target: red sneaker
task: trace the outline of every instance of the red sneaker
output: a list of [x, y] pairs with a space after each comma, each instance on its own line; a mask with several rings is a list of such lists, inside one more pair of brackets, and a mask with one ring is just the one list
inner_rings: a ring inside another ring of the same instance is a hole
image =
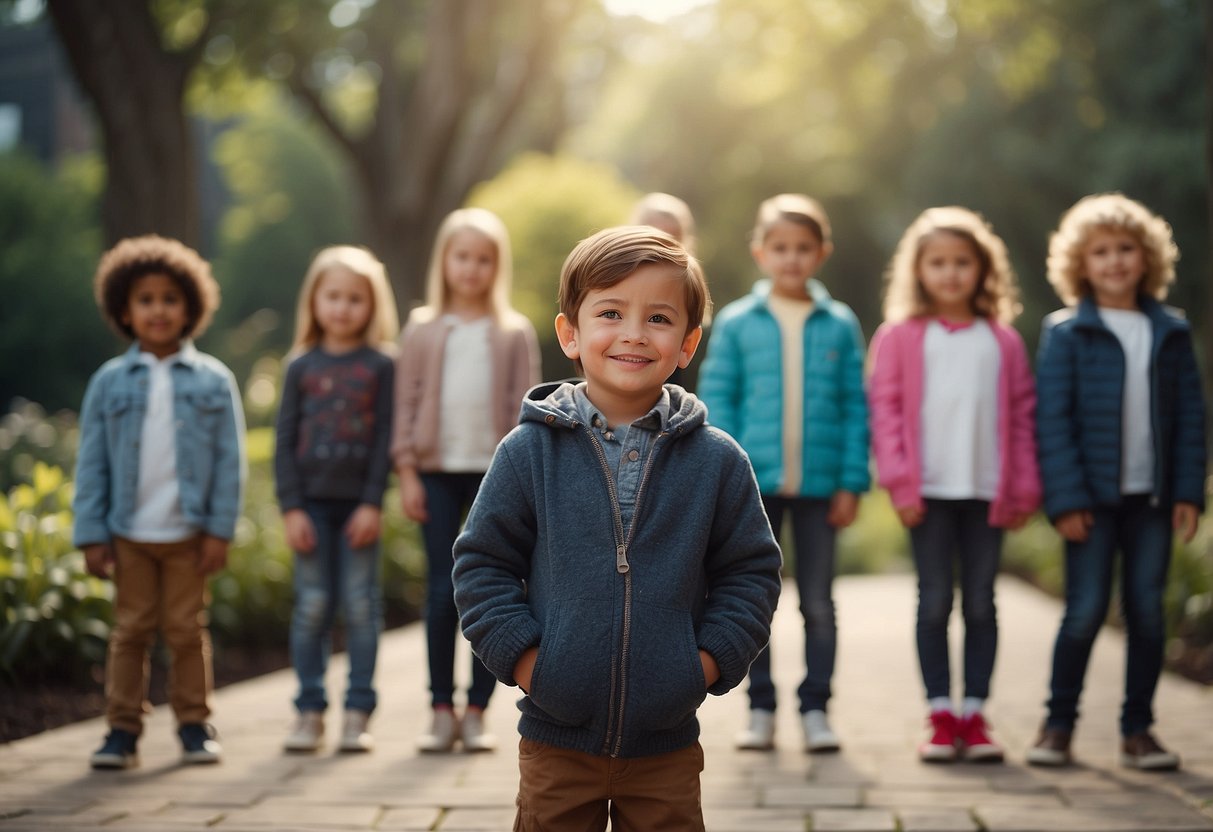
[[988, 732], [988, 727], [981, 713], [977, 712], [964, 717], [959, 721], [959, 743], [966, 759], [973, 761], [988, 762], [1001, 762], [1004, 758], [1004, 752], [1001, 746], [991, 739]]
[[951, 711], [939, 710], [931, 713], [929, 717], [931, 736], [919, 746], [918, 752], [922, 762], [951, 762], [957, 758], [957, 743], [959, 724], [955, 715]]

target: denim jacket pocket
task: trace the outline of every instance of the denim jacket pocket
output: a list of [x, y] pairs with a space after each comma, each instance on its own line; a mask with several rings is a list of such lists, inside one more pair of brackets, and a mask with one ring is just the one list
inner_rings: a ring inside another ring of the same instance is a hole
[[633, 620], [637, 623], [631, 645], [631, 654], [628, 659], [630, 684], [629, 701], [629, 731], [645, 733], [665, 731], [686, 723], [706, 698], [707, 689], [690, 612], [655, 606], [637, 606]]

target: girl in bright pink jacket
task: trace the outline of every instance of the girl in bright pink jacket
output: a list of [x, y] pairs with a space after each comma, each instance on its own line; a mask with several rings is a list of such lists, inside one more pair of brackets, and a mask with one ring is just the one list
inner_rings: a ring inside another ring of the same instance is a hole
[[[887, 489], [901, 521], [908, 528], [919, 581], [917, 646], [929, 707], [929, 737], [918, 749], [926, 762], [949, 762], [961, 756], [971, 760], [1000, 761], [1004, 751], [989, 735], [989, 725], [983, 715], [998, 640], [994, 593], [1004, 529], [1019, 528], [1040, 504], [1041, 490], [1034, 435], [1035, 388], [1023, 341], [1009, 323], [1019, 311], [1015, 282], [1004, 244], [979, 215], [958, 206], [925, 210], [903, 235], [888, 271], [884, 323], [872, 339], [869, 393], [873, 447], [880, 485]], [[958, 707], [952, 701], [947, 628], [952, 607], [954, 562], [959, 565], [965, 633], [963, 698]]]

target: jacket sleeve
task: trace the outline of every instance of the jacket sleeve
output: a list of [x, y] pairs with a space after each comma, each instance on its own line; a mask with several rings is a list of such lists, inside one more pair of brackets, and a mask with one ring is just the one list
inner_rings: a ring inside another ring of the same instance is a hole
[[1035, 382], [1032, 375], [1023, 340], [1014, 329], [1007, 327], [1013, 341], [1009, 383], [1010, 387], [1009, 418], [1012, 476], [1010, 480], [1012, 509], [1018, 513], [1029, 514], [1041, 507], [1041, 482], [1035, 434], [1037, 398]]
[[284, 376], [276, 421], [274, 462], [276, 495], [281, 512], [301, 508], [303, 504], [303, 488], [296, 457], [298, 443], [300, 412], [299, 380], [301, 359], [297, 358], [288, 364]]
[[228, 393], [224, 405], [215, 446], [214, 475], [211, 484], [211, 492], [206, 504], [210, 506], [210, 512], [204, 523], [204, 533], [227, 540], [233, 539], [243, 499], [243, 489], [247, 476], [247, 468], [244, 441], [246, 427], [242, 407], [240, 390], [234, 376], [225, 365], [218, 367], [224, 378]]
[[1094, 499], [1086, 483], [1078, 442], [1075, 410], [1077, 365], [1072, 333], [1047, 324], [1042, 331], [1037, 363], [1037, 380], [1038, 400], [1036, 426], [1037, 444], [1046, 513], [1052, 521], [1069, 512], [1094, 508]]
[[1195, 504], [1203, 511], [1205, 504], [1206, 450], [1205, 425], [1205, 406], [1201, 380], [1189, 332], [1184, 332], [1182, 348], [1177, 349], [1178, 370], [1175, 433], [1171, 444], [1173, 480], [1173, 500]]
[[80, 435], [74, 480], [74, 494], [72, 504], [74, 518], [73, 542], [76, 547], [107, 542], [112, 538], [106, 521], [111, 501], [111, 464], [103, 409], [104, 385], [103, 373], [99, 371], [90, 379], [83, 401], [79, 423]]
[[391, 466], [390, 448], [392, 429], [394, 366], [391, 361], [382, 361], [376, 368], [375, 430], [374, 441], [361, 500], [365, 505], [381, 506], [386, 488]]
[[781, 553], [763, 509], [756, 480], [748, 460], [738, 447], [736, 453], [738, 462], [720, 484], [705, 561], [708, 585], [707, 605], [697, 633], [697, 644], [714, 658], [720, 670], [720, 678], [708, 691], [720, 696], [741, 683], [754, 659], [769, 640], [771, 623], [780, 593]]
[[871, 372], [868, 391], [870, 410], [872, 449], [875, 459], [879, 484], [888, 490], [893, 504], [896, 508], [921, 507], [922, 501], [916, 490], [905, 443], [904, 380], [897, 354], [898, 331], [894, 325], [884, 324], [876, 331], [871, 346]]
[[454, 596], [463, 631], [477, 656], [498, 679], [508, 685], [516, 685], [512, 672], [525, 649], [540, 643], [541, 628], [528, 606], [526, 587], [536, 538], [534, 509], [529, 500], [530, 490], [521, 480], [511, 462], [507, 444], [499, 445], [470, 511], [464, 528], [453, 548], [454, 565], [453, 570]]
[[722, 321], [718, 320], [711, 330], [706, 356], [700, 370], [696, 394], [707, 407], [709, 422], [737, 439], [741, 430], [740, 407], [743, 381], [740, 349], [736, 340], [738, 327], [728, 320]]
[[396, 470], [408, 467], [416, 467], [418, 461], [415, 442], [415, 429], [422, 392], [422, 364], [424, 360], [416, 333], [416, 324], [407, 324], [402, 332], [400, 347], [395, 364], [393, 427], [391, 446], [391, 456]]
[[850, 335], [843, 349], [842, 371], [843, 453], [840, 485], [842, 489], [856, 493], [866, 492], [870, 486], [868, 406], [864, 386], [863, 369], [865, 348], [863, 335], [857, 319], [851, 311], [847, 308], [846, 321]]

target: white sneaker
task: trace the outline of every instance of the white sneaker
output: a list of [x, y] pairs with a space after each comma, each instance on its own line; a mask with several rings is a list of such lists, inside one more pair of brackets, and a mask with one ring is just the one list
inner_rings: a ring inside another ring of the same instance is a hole
[[484, 733], [483, 711], [479, 709], [469, 708], [465, 713], [460, 725], [460, 737], [464, 750], [468, 752], [494, 751], [498, 743], [493, 735]]
[[325, 729], [323, 712], [317, 711], [304, 711], [299, 714], [295, 723], [283, 744], [284, 751], [292, 752], [315, 752], [321, 747]]
[[345, 711], [341, 740], [338, 749], [343, 752], [367, 752], [372, 750], [374, 746], [374, 739], [367, 729], [370, 714], [364, 711], [350, 709]]
[[416, 743], [418, 750], [425, 753], [439, 753], [451, 751], [453, 747], [458, 734], [458, 722], [455, 717], [453, 710], [449, 708], [434, 709], [432, 726], [430, 732], [419, 737]]
[[773, 711], [754, 709], [749, 712], [750, 716], [747, 728], [736, 735], [735, 740], [735, 747], [740, 750], [770, 750], [774, 748], [775, 716]]
[[805, 750], [811, 752], [834, 752], [840, 750], [840, 743], [837, 736], [833, 731], [823, 710], [810, 710], [802, 715], [802, 721], [805, 737]]

